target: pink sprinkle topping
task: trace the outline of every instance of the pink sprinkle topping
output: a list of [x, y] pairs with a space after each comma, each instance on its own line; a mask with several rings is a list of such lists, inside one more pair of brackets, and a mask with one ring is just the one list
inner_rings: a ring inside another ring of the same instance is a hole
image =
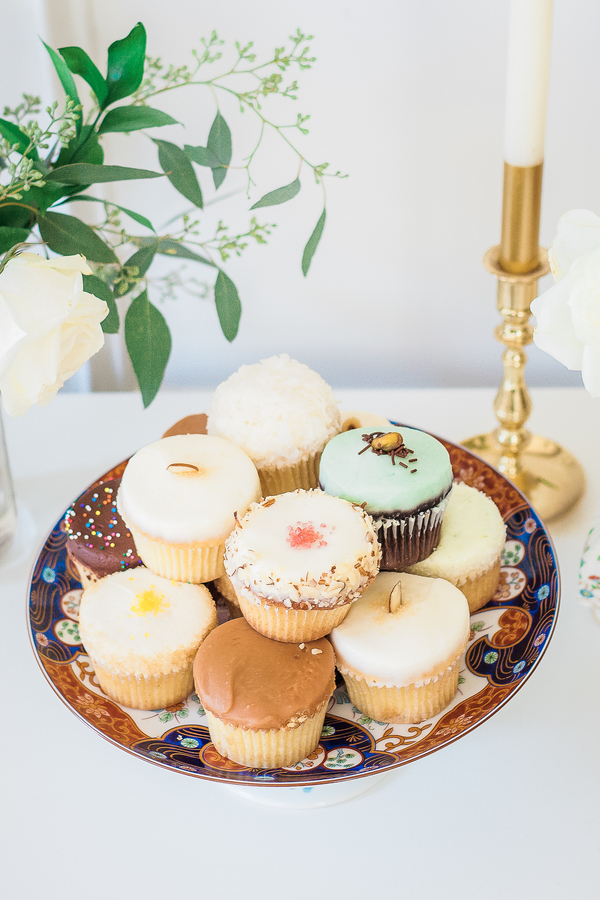
[[319, 547], [327, 546], [327, 542], [323, 539], [323, 535], [319, 532], [315, 531], [313, 524], [309, 522], [303, 523], [298, 522], [296, 529], [292, 526], [288, 526], [288, 536], [287, 541], [292, 548], [310, 548], [316, 545]]

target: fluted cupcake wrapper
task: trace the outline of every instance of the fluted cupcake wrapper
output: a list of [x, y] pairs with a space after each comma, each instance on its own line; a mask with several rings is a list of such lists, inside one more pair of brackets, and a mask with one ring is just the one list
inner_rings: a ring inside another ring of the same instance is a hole
[[439, 544], [443, 517], [448, 503], [450, 493], [443, 499], [430, 508], [413, 515], [402, 517], [380, 516], [374, 515], [373, 520], [377, 537], [382, 549], [381, 570], [399, 571], [428, 557]]
[[240, 609], [247, 621], [256, 631], [271, 639], [288, 643], [310, 641], [316, 640], [330, 633], [332, 629], [341, 623], [348, 613], [351, 604], [347, 603], [333, 608], [317, 608], [308, 610], [291, 608], [256, 597], [243, 588], [239, 588], [237, 594]]
[[222, 576], [225, 572], [223, 563], [224, 543], [211, 546], [171, 544], [152, 538], [128, 524], [129, 529], [136, 545], [136, 549], [145, 566], [156, 574], [176, 581], [202, 584]]
[[416, 724], [437, 715], [451, 702], [457, 692], [460, 660], [460, 655], [454, 662], [436, 677], [423, 684], [411, 684], [401, 687], [383, 686], [371, 686], [363, 679], [342, 668], [341, 670], [349, 697], [354, 706], [375, 721], [406, 724]]
[[276, 495], [300, 489], [308, 490], [318, 488], [318, 474], [321, 451], [308, 457], [293, 465], [278, 467], [271, 467], [259, 468], [258, 472], [264, 497]]
[[136, 709], [152, 710], [165, 708], [185, 700], [193, 689], [193, 674], [192, 663], [185, 669], [156, 676], [139, 676], [113, 673], [103, 667], [97, 662], [91, 659], [100, 687], [109, 698], [124, 706]]
[[257, 730], [240, 728], [221, 720], [213, 714], [206, 710], [211, 740], [219, 753], [223, 756], [247, 767], [268, 768], [291, 766], [307, 756], [317, 747], [321, 734], [327, 706], [327, 698], [317, 712], [297, 727], [291, 728]]
[[478, 576], [468, 579], [464, 583], [456, 585], [464, 594], [469, 605], [469, 611], [472, 614], [480, 609], [493, 598], [499, 583], [500, 578], [501, 558], [489, 570]]

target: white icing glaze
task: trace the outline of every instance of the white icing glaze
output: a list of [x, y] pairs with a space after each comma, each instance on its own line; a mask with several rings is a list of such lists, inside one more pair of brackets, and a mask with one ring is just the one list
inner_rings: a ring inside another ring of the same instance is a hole
[[419, 575], [444, 578], [459, 586], [469, 579], [477, 578], [496, 564], [503, 549], [506, 537], [506, 527], [496, 504], [486, 495], [474, 488], [462, 483], [456, 483], [451, 493], [442, 524], [440, 543], [429, 557], [407, 569], [411, 573]]
[[217, 623], [215, 604], [207, 587], [177, 582], [157, 576], [145, 568], [140, 567], [107, 576], [87, 588], [82, 595], [80, 609], [80, 633], [85, 647], [98, 662], [113, 672], [125, 672], [139, 676], [178, 671], [190, 662], [202, 640]]
[[[343, 622], [333, 630], [330, 636], [336, 655], [338, 667], [364, 679], [369, 684], [401, 687], [410, 684], [422, 684], [432, 680], [444, 670], [464, 649], [470, 629], [468, 604], [461, 591], [445, 580], [425, 578], [404, 573], [382, 572], [352, 607]], [[402, 585], [402, 604], [396, 613], [389, 613], [389, 599], [391, 590], [399, 580]]]
[[327, 440], [341, 430], [340, 413], [332, 390], [322, 378], [307, 366], [291, 359], [287, 354], [281, 354], [252, 365], [245, 365], [217, 387], [209, 410], [208, 433], [218, 435], [234, 442], [246, 452], [258, 467], [282, 467], [296, 464], [307, 457], [320, 452]]
[[299, 490], [273, 497], [253, 506], [226, 542], [225, 568], [233, 584], [248, 589], [252, 594], [290, 606], [306, 601], [310, 606], [331, 607], [355, 600], [377, 574], [381, 554], [370, 517], [359, 507], [319, 491]]
[[[256, 467], [240, 448], [221, 438], [198, 434], [169, 436], [144, 447], [131, 458], [124, 472], [117, 500], [118, 509], [124, 520], [146, 535], [172, 543], [216, 545], [223, 542], [235, 525], [234, 513], [241, 517], [251, 504], [262, 496]], [[172, 464], [185, 463], [198, 468], [196, 472]]]

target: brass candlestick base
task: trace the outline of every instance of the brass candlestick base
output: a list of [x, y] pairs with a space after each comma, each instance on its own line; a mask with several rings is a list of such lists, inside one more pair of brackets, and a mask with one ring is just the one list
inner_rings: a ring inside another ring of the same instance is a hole
[[548, 520], [566, 513], [578, 500], [585, 488], [585, 476], [582, 468], [573, 455], [552, 441], [531, 434], [523, 427], [533, 407], [525, 384], [524, 371], [527, 357], [523, 347], [532, 342], [533, 328], [529, 322], [531, 301], [537, 296], [537, 280], [549, 271], [546, 250], [539, 248], [539, 263], [532, 271], [524, 273], [509, 273], [500, 263], [501, 247], [493, 247], [484, 256], [485, 267], [498, 277], [498, 308], [504, 322], [495, 329], [496, 338], [507, 346], [503, 354], [504, 379], [493, 406], [500, 425], [495, 431], [468, 439], [462, 443], [497, 468], [525, 494], [542, 518]]
[[525, 450], [517, 458], [505, 456], [503, 448], [498, 444], [498, 430], [486, 434], [482, 434], [463, 442], [466, 447], [476, 453], [498, 469], [522, 491], [545, 522], [560, 517], [570, 510], [583, 494], [585, 487], [585, 477], [582, 467], [572, 454], [551, 440], [535, 435], [531, 436]]

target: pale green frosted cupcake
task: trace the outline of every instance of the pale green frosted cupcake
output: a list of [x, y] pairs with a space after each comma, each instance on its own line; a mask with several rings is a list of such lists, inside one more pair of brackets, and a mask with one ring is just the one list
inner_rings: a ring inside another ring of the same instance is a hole
[[373, 518], [382, 552], [381, 569], [401, 570], [429, 556], [439, 542], [442, 521], [453, 482], [453, 474], [448, 452], [440, 442], [424, 432], [404, 427], [396, 429], [391, 426], [383, 431], [361, 428], [348, 431], [333, 438], [326, 446], [321, 458], [319, 479], [322, 489], [328, 493], [362, 505]]

